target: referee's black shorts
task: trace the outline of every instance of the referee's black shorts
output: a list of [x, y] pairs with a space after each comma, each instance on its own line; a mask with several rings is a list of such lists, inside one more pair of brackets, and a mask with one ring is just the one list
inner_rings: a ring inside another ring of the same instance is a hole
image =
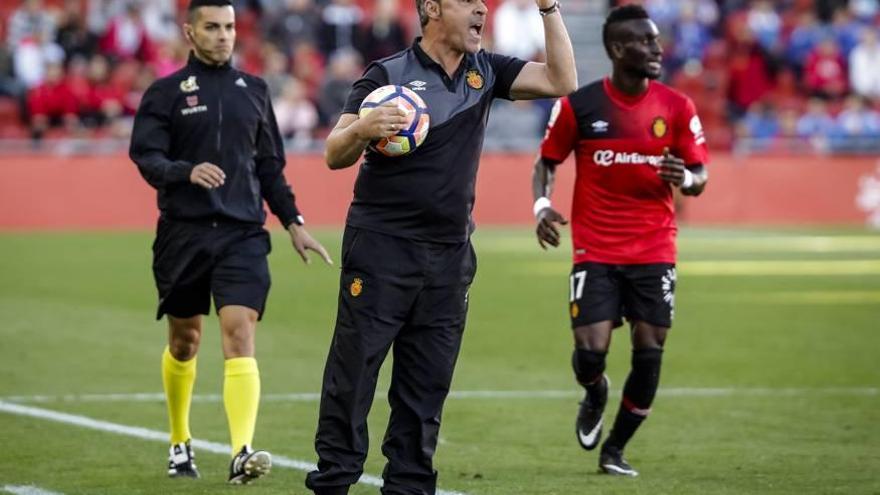
[[262, 317], [271, 281], [268, 268], [267, 256], [271, 249], [270, 239], [267, 231], [259, 224], [237, 222], [226, 220], [180, 221], [161, 218], [158, 223], [156, 239], [153, 245], [153, 271], [159, 297], [157, 320], [166, 314], [180, 318], [185, 318], [209, 313], [212, 294], [216, 310], [228, 305], [240, 305], [254, 309]]
[[624, 316], [630, 323], [636, 321], [643, 321], [652, 325], [667, 328], [671, 327], [674, 313], [676, 274], [675, 264], [667, 263], [618, 265], [590, 262], [584, 262], [573, 265], [569, 281], [570, 294], [569, 307], [572, 328], [574, 328], [608, 320], [612, 321], [615, 327], [622, 325]]

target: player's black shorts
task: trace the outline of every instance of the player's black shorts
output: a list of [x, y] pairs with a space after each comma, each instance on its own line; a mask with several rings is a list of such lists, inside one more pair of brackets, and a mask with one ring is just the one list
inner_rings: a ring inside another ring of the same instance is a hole
[[211, 294], [216, 309], [229, 305], [240, 305], [252, 308], [262, 316], [270, 285], [267, 256], [271, 249], [269, 234], [260, 224], [213, 220], [195, 222], [160, 219], [157, 228], [157, 234], [153, 247], [153, 270], [159, 297], [157, 320], [166, 314], [181, 318], [209, 313]]
[[642, 321], [660, 327], [671, 327], [674, 311], [676, 275], [675, 265], [670, 263], [615, 265], [591, 262], [585, 262], [574, 265], [570, 277], [570, 292], [569, 311], [573, 328], [607, 320], [614, 321], [614, 328], [622, 325], [623, 316], [629, 321]]

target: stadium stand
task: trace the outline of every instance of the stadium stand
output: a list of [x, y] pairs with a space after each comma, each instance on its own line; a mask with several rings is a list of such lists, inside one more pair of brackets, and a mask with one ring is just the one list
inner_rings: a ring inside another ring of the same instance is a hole
[[[877, 153], [880, 149], [880, 12], [877, 0], [776, 1], [643, 0], [664, 35], [666, 82], [688, 94], [696, 103], [713, 147], [740, 153], [763, 152]], [[188, 0], [15, 0], [0, 2], [0, 139], [34, 143], [59, 138], [87, 142], [100, 138], [124, 142], [141, 94], [153, 79], [169, 74], [183, 64], [188, 50], [178, 31]], [[400, 50], [418, 31], [418, 21], [411, 0], [237, 0], [237, 65], [269, 80], [285, 134], [294, 150], [317, 149], [340, 109], [347, 84], [360, 73], [365, 62]], [[594, 79], [608, 69], [601, 43], [601, 21], [613, 1], [573, 0], [565, 3], [565, 14], [579, 61], [582, 83]], [[541, 136], [551, 102], [512, 104], [499, 101], [487, 137], [487, 149], [532, 150]], [[484, 46], [535, 60], [543, 49], [541, 37], [509, 36], [511, 32], [527, 32], [535, 19], [532, 0], [490, 0], [491, 23]], [[71, 106], [63, 94], [72, 94], [76, 109]]]

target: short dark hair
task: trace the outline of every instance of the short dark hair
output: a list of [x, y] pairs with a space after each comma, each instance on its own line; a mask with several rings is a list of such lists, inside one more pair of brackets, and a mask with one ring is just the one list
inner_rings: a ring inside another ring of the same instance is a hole
[[209, 6], [221, 6], [219, 7], [231, 6], [233, 5], [231, 0], [191, 0], [188, 7], [188, 11], [192, 11], [200, 7]]
[[424, 28], [428, 23], [429, 18], [425, 9], [425, 2], [428, 0], [415, 0], [416, 7], [421, 27]]
[[641, 5], [635, 4], [629, 4], [617, 7], [611, 10], [606, 18], [602, 31], [602, 38], [604, 46], [610, 57], [610, 52], [609, 48], [610, 42], [610, 35], [611, 27], [615, 24], [631, 20], [646, 19], [650, 19], [648, 12]]
[[196, 19], [195, 14], [200, 7], [215, 6], [220, 7], [233, 6], [232, 1], [230, 0], [190, 0], [187, 10], [187, 18], [188, 22], [193, 23]]

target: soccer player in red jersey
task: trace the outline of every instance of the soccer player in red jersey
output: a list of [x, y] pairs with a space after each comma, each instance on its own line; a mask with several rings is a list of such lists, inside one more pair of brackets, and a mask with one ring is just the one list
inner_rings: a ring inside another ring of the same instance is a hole
[[707, 182], [705, 135], [691, 99], [660, 83], [662, 50], [656, 25], [641, 6], [629, 5], [611, 10], [603, 27], [603, 42], [613, 66], [612, 76], [587, 84], [556, 103], [534, 172], [533, 185], [538, 241], [542, 248], [559, 246], [559, 226], [569, 223], [550, 203], [555, 169], [574, 150], [576, 158], [576, 178], [571, 222], [574, 256], [570, 282], [570, 313], [575, 343], [572, 364], [578, 382], [586, 389], [576, 421], [577, 439], [583, 448], [592, 451], [599, 443], [609, 383], [604, 371], [612, 330], [622, 324], [624, 316], [631, 326], [632, 364], [615, 422], [600, 451], [599, 466], [603, 473], [634, 476], [638, 473], [623, 459], [623, 448], [649, 413], [658, 385], [664, 342], [672, 321], [676, 275], [674, 188], [691, 197], [701, 194]]

